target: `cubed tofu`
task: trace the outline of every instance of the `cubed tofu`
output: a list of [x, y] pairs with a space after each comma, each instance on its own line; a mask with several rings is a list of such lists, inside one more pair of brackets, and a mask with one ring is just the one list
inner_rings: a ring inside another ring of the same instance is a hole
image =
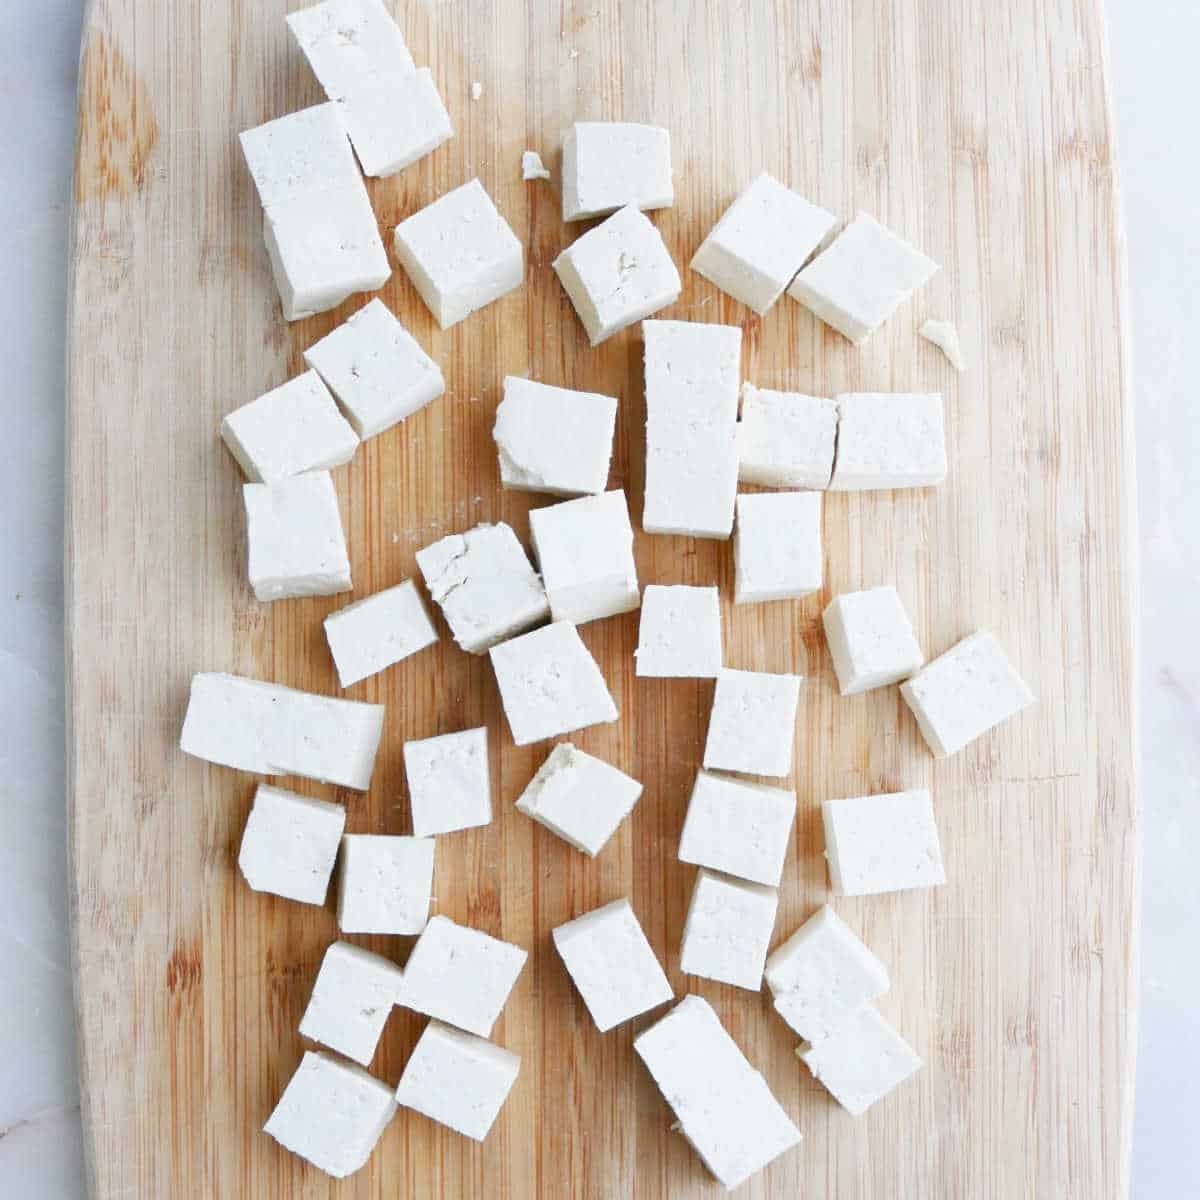
[[734, 540], [735, 574], [735, 604], [745, 604], [804, 597], [820, 589], [823, 583], [822, 512], [821, 493], [808, 490], [755, 494], [740, 494], [737, 498], [737, 523]]
[[406, 580], [401, 584], [374, 594], [330, 614], [323, 623], [327, 639], [338, 673], [340, 685], [346, 688], [401, 661], [436, 642], [437, 635], [413, 580]]
[[562, 151], [563, 221], [570, 222], [608, 214], [629, 204], [644, 211], [672, 206], [674, 200], [669, 131], [663, 128], [641, 124], [617, 122], [577, 122], [565, 133]]
[[795, 728], [801, 676], [737, 670], [725, 668], [718, 675], [704, 753], [704, 768], [776, 777], [788, 776], [792, 768]]
[[761, 988], [764, 965], [771, 940], [778, 904], [778, 893], [775, 888], [736, 879], [701, 868], [697, 875], [685, 923], [681, 945], [680, 969], [683, 973], [715, 980], [757, 992]]
[[292, 201], [314, 193], [322, 194], [344, 188], [363, 187], [353, 156], [340, 106], [331, 102], [308, 107], [242, 132], [239, 136], [241, 148], [264, 210], [283, 208]]
[[716, 678], [722, 666], [722, 639], [720, 599], [717, 587], [697, 587], [681, 585], [646, 585], [642, 597], [638, 644], [635, 654], [637, 675], [642, 677], [697, 678]]
[[421, 68], [404, 74], [386, 77], [345, 97], [342, 104], [347, 129], [364, 174], [373, 177], [388, 177], [426, 156], [453, 137], [454, 130], [448, 113], [428, 68]]
[[829, 486], [833, 472], [838, 423], [838, 410], [836, 400], [804, 394], [761, 389], [745, 382], [742, 392], [741, 420], [738, 426], [738, 481], [761, 486], [824, 490]]
[[343, 836], [338, 892], [338, 925], [343, 933], [410, 935], [421, 933], [428, 921], [435, 861], [435, 842], [431, 838], [360, 834]]
[[491, 794], [486, 726], [404, 743], [403, 751], [410, 798], [414, 834], [419, 837], [447, 833], [488, 824], [492, 818]]
[[339, 940], [329, 946], [325, 954], [299, 1028], [301, 1036], [320, 1043], [367, 1067], [372, 1060], [385, 1024], [392, 1009], [400, 1000], [403, 977], [401, 968], [385, 957]]
[[926, 789], [825, 801], [822, 806], [827, 861], [833, 893], [837, 895], [857, 896], [941, 885], [946, 881], [931, 795]]
[[934, 486], [945, 480], [947, 466], [942, 395], [938, 394], [854, 393], [838, 395], [839, 418], [837, 451], [830, 491], [895, 489]]
[[405, 76], [413, 71], [413, 61], [400, 29], [381, 0], [324, 0], [318, 4], [287, 14], [286, 21], [292, 34], [318, 80], [331, 100], [345, 99], [392, 78]]
[[823, 613], [825, 635], [842, 695], [857, 694], [902, 681], [919, 669], [924, 660], [910, 621], [895, 586], [888, 585], [836, 596]]

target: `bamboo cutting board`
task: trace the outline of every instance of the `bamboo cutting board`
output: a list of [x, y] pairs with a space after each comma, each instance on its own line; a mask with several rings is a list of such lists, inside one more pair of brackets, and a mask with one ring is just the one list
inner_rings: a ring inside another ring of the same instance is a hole
[[[216, 437], [220, 416], [301, 370], [301, 351], [363, 301], [293, 326], [282, 322], [261, 239], [259, 206], [234, 134], [322, 97], [284, 27], [284, 0], [93, 0], [82, 50], [69, 368], [69, 645], [75, 962], [84, 1113], [95, 1197], [683, 1197], [716, 1191], [631, 1049], [650, 1016], [599, 1036], [550, 945], [552, 926], [627, 893], [678, 991], [704, 994], [806, 1135], [803, 1143], [744, 1188], [746, 1197], [1116, 1197], [1126, 1192], [1132, 1110], [1139, 843], [1133, 634], [1137, 589], [1123, 269], [1101, 0], [731, 2], [405, 0], [396, 12], [418, 63], [430, 64], [457, 128], [452, 143], [371, 192], [382, 229], [477, 174], [528, 248], [527, 285], [444, 334], [399, 270], [382, 295], [444, 368], [446, 397], [365, 446], [337, 475], [358, 597], [414, 575], [414, 550], [449, 531], [504, 519], [526, 540], [530, 497], [500, 492], [490, 424], [505, 373], [621, 397], [613, 477], [641, 522], [644, 405], [636, 329], [591, 350], [548, 264], [582, 229], [560, 223], [556, 167], [562, 130], [575, 119], [636, 119], [671, 129], [677, 203], [654, 217], [681, 268], [733, 196], [763, 168], [845, 218], [862, 207], [916, 242], [945, 268], [915, 301], [858, 351], [786, 298], [760, 321], [690, 271], [670, 316], [742, 324], [749, 380], [827, 395], [843, 390], [944, 390], [952, 474], [940, 490], [826, 497], [826, 590], [806, 601], [733, 608], [730, 544], [638, 535], [641, 582], [720, 583], [730, 666], [804, 673], [795, 776], [800, 811], [782, 886], [777, 942], [827, 897], [818, 803], [830, 797], [931, 786], [950, 877], [943, 889], [837, 902], [893, 974], [881, 1007], [927, 1061], [922, 1072], [857, 1122], [837, 1107], [792, 1055], [796, 1040], [760, 995], [679, 975], [679, 941], [694, 872], [676, 861], [677, 841], [707, 722], [711, 683], [634, 679], [635, 614], [584, 626], [623, 716], [576, 739], [646, 784], [635, 814], [595, 862], [583, 858], [511, 807], [549, 747], [513, 748], [487, 661], [460, 654], [449, 640], [348, 692], [387, 705], [386, 735], [368, 796], [299, 783], [298, 790], [346, 802], [349, 831], [407, 832], [401, 741], [487, 723], [497, 817], [489, 827], [438, 839], [434, 908], [532, 951], [494, 1037], [523, 1056], [520, 1080], [482, 1147], [402, 1110], [363, 1172], [337, 1185], [259, 1132], [303, 1050], [296, 1029], [323, 950], [337, 934], [333, 913], [250, 892], [236, 872], [236, 850], [256, 780], [186, 758], [175, 749], [191, 674], [220, 669], [337, 695], [320, 619], [347, 597], [256, 604], [246, 586], [239, 473]], [[1039, 696], [1040, 705], [945, 763], [932, 760], [895, 688], [839, 699], [818, 620], [833, 593], [894, 581], [931, 656], [979, 625], [995, 631]], [[371, 1069], [394, 1084], [424, 1022], [397, 1009]], [[960, 378], [914, 331], [924, 315], [956, 319], [971, 368]], [[538, 148], [555, 170], [555, 185], [520, 182], [520, 152]], [[353, 938], [402, 962], [411, 939]]]

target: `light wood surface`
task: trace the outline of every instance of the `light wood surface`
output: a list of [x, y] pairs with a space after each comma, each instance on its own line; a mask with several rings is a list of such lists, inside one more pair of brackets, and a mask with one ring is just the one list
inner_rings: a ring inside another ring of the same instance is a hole
[[[804, 1132], [804, 1142], [743, 1189], [745, 1197], [1117, 1197], [1126, 1191], [1132, 1106], [1139, 843], [1133, 632], [1137, 593], [1122, 249], [1100, 0], [753, 3], [407, 1], [397, 13], [418, 63], [429, 63], [456, 125], [455, 140], [395, 178], [370, 185], [382, 229], [477, 174], [529, 249], [525, 287], [442, 334], [400, 271], [381, 294], [446, 371], [447, 396], [364, 447], [337, 475], [358, 597], [414, 575], [414, 551], [445, 532], [503, 518], [526, 540], [530, 497], [500, 492], [490, 424], [505, 373], [621, 397], [613, 477], [641, 521], [644, 405], [636, 329], [591, 350], [548, 264], [583, 228], [561, 224], [556, 180], [561, 131], [575, 118], [648, 120], [671, 129], [678, 198], [655, 218], [681, 269], [727, 202], [763, 168], [847, 219], [861, 207], [912, 239], [945, 268], [915, 301], [857, 351], [787, 298], [760, 321], [690, 271], [670, 316], [743, 324], [747, 379], [826, 395], [848, 389], [945, 390], [951, 475], [939, 491], [827, 496], [825, 591], [803, 602], [733, 608], [731, 545], [638, 535], [641, 581], [721, 584], [729, 665], [806, 673], [797, 740], [798, 821], [783, 880], [777, 942], [826, 898], [819, 801], [898, 787], [932, 786], [950, 879], [941, 890], [840, 901], [836, 906], [892, 969], [882, 1008], [928, 1063], [918, 1076], [857, 1122], [839, 1109], [792, 1055], [796, 1040], [761, 996], [679, 975], [679, 940], [695, 871], [675, 861], [678, 836], [707, 721], [711, 684], [635, 679], [636, 614], [584, 626], [623, 716], [577, 740], [645, 782], [637, 811], [595, 862], [585, 859], [512, 808], [548, 747], [512, 747], [488, 663], [441, 644], [347, 693], [388, 704], [384, 742], [369, 795], [297, 786], [347, 803], [349, 831], [407, 831], [401, 741], [487, 722], [497, 817], [488, 828], [438, 839], [435, 908], [532, 951], [494, 1037], [524, 1057], [519, 1082], [482, 1147], [402, 1111], [362, 1173], [336, 1185], [259, 1132], [303, 1049], [296, 1031], [321, 954], [336, 934], [333, 913], [250, 892], [236, 872], [236, 850], [255, 779], [186, 758], [175, 749], [191, 674], [221, 669], [337, 695], [319, 619], [344, 598], [256, 604], [246, 585], [239, 473], [216, 437], [219, 417], [301, 369], [301, 350], [363, 302], [290, 326], [282, 322], [261, 239], [259, 207], [234, 134], [321, 97], [285, 30], [282, 0], [94, 0], [83, 45], [69, 361], [69, 672], [75, 958], [84, 1114], [95, 1197], [682, 1197], [716, 1192], [631, 1049], [648, 1017], [599, 1036], [551, 947], [550, 928], [605, 901], [628, 894], [677, 990], [704, 994]], [[839, 699], [818, 621], [836, 591], [896, 582], [930, 656], [979, 625], [997, 632], [1041, 703], [950, 761], [934, 763], [895, 689]], [[371, 1069], [395, 1083], [423, 1020], [397, 1009]], [[926, 315], [956, 320], [971, 369], [960, 378], [914, 330]], [[520, 151], [540, 149], [556, 185], [520, 181]], [[354, 938], [403, 961], [410, 939]]]

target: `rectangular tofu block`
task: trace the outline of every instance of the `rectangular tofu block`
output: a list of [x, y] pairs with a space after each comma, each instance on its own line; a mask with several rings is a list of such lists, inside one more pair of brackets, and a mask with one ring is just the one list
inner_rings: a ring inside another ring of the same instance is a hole
[[836, 596], [823, 613], [823, 624], [841, 695], [857, 694], [904, 680], [920, 668], [924, 660], [910, 621], [895, 586], [888, 585]]
[[320, 1043], [365, 1066], [370, 1063], [391, 1010], [400, 1000], [403, 977], [401, 969], [387, 958], [343, 941], [328, 946], [299, 1028], [301, 1036]]
[[839, 415], [837, 454], [829, 489], [834, 491], [891, 489], [935, 486], [945, 479], [947, 468], [942, 396], [938, 394], [854, 393], [837, 396]]
[[486, 726], [403, 743], [403, 751], [410, 798], [414, 834], [419, 837], [447, 833], [491, 823], [492, 815]]
[[183, 752], [216, 764], [265, 775], [294, 774], [363, 791], [368, 790], [383, 726], [384, 706], [330, 698], [228, 674], [202, 673], [194, 674], [180, 742]]
[[411, 935], [420, 933], [427, 923], [430, 905], [435, 861], [435, 844], [433, 838], [359, 834], [343, 836], [338, 891], [338, 927], [344, 933]]
[[698, 872], [682, 936], [680, 968], [683, 973], [715, 980], [757, 992], [761, 988], [764, 965], [773, 931], [778, 904], [778, 894], [775, 888], [738, 880], [701, 868]]
[[599, 1031], [604, 1032], [674, 998], [671, 987], [628, 900], [623, 898], [596, 909], [555, 928], [552, 932], [554, 944]]
[[760, 389], [746, 382], [742, 391], [741, 420], [738, 427], [739, 482], [764, 486], [825, 490], [829, 485], [833, 472], [838, 423], [838, 410], [836, 400], [803, 394]]
[[931, 795], [926, 789], [828, 801], [822, 807], [827, 859], [832, 889], [836, 895], [855, 896], [934, 886], [946, 883]]
[[704, 768], [778, 777], [788, 776], [792, 768], [794, 740], [801, 676], [747, 671], [725, 668], [718, 674], [704, 754]]
[[288, 14], [285, 19], [292, 34], [318, 80], [331, 100], [341, 100], [395, 77], [405, 76], [413, 70], [413, 61], [400, 29], [381, 0], [323, 0], [323, 2]]
[[564, 135], [562, 151], [563, 221], [570, 222], [608, 214], [628, 204], [645, 211], [672, 206], [674, 197], [671, 166], [670, 137], [667, 129], [642, 124], [615, 122], [577, 122]]
[[365, 175], [373, 177], [388, 177], [424, 157], [453, 137], [454, 131], [449, 115], [427, 67], [388, 77], [348, 94], [341, 103], [350, 139]]
[[638, 644], [635, 654], [637, 675], [644, 677], [672, 677], [715, 678], [721, 671], [723, 653], [720, 598], [717, 587], [696, 587], [680, 585], [646, 585], [642, 597]]
[[790, 491], [784, 492], [737, 495], [737, 522], [734, 540], [735, 574], [735, 604], [745, 604], [804, 597], [820, 589], [823, 583], [822, 510], [821, 493], [812, 491]]
[[327, 639], [338, 673], [340, 685], [345, 689], [437, 642], [437, 635], [416, 587], [411, 579], [396, 586], [376, 593], [330, 614], [323, 623]]
[[690, 994], [654, 1025], [634, 1039], [634, 1048], [677, 1118], [680, 1130], [710, 1171], [727, 1190], [735, 1188], [800, 1141], [800, 1133], [774, 1097], [762, 1075], [753, 1069], [706, 1000]]
[[1011, 663], [995, 637], [989, 632], [981, 630], [968, 636], [933, 661], [901, 686], [901, 694], [917, 720], [923, 736], [936, 757], [945, 757], [956, 753], [974, 740], [1033, 703], [1036, 698]]

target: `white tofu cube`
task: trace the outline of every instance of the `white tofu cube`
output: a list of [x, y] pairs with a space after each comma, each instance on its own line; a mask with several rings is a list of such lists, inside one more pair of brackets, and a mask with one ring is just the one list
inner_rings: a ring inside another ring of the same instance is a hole
[[836, 216], [814, 205], [764, 172], [757, 177], [734, 201], [701, 244], [691, 262], [690, 267], [760, 315], [767, 312], [836, 223]]
[[778, 777], [788, 776], [792, 768], [795, 728], [801, 678], [796, 675], [746, 671], [725, 668], [718, 674], [704, 754], [704, 768]]
[[347, 129], [364, 174], [373, 177], [388, 177], [424, 157], [453, 137], [454, 131], [450, 118], [428, 67], [384, 79], [344, 97], [342, 104]]
[[477, 178], [439, 198], [396, 226], [394, 237], [395, 254], [442, 329], [446, 329], [522, 284], [524, 276], [523, 247]]
[[489, 824], [492, 815], [486, 726], [404, 743], [403, 751], [410, 798], [414, 834], [419, 838]]
[[585, 496], [529, 512], [531, 535], [553, 619], [579, 624], [634, 610], [641, 604], [633, 550], [633, 532], [624, 491], [615, 490], [596, 496]]
[[629, 204], [644, 211], [672, 206], [674, 200], [669, 133], [666, 129], [642, 124], [615, 122], [577, 122], [565, 133], [562, 151], [563, 221], [570, 222], [608, 214]]
[[422, 1033], [405, 1067], [396, 1092], [397, 1102], [478, 1142], [486, 1137], [518, 1076], [521, 1061], [520, 1056], [483, 1039], [431, 1019]]
[[856, 393], [838, 395], [839, 420], [836, 462], [829, 488], [834, 491], [895, 489], [934, 486], [944, 481], [947, 471], [942, 395], [938, 394]]
[[905, 680], [921, 667], [924, 660], [910, 621], [895, 586], [888, 585], [861, 591], [841, 594], [828, 605], [823, 614], [824, 629], [841, 695], [857, 694]]
[[797, 1054], [811, 1071], [814, 1078], [823, 1084], [844, 1109], [857, 1117], [923, 1066], [922, 1060], [870, 1004], [858, 1010], [831, 1035], [813, 1044], [798, 1048]]
[[504, 396], [497, 409], [493, 434], [498, 450], [502, 486], [507, 489], [550, 493], [569, 497], [603, 493], [607, 487], [618, 401], [608, 396], [550, 386], [530, 380], [509, 376], [504, 379]]
[[599, 668], [572, 622], [559, 621], [494, 646], [489, 652], [514, 744], [525, 745], [600, 723], [610, 723], [618, 720], [618, 711]]
[[691, 795], [679, 846], [679, 859], [683, 862], [705, 867], [757, 883], [778, 887], [788, 849], [796, 806], [795, 792], [698, 771]]
[[459, 925], [444, 916], [434, 916], [428, 923], [413, 949], [404, 970], [404, 1006], [483, 1037], [488, 1036], [527, 958], [527, 951], [474, 929]]
[[335, 594], [351, 590], [351, 571], [336, 491], [329, 472], [319, 471], [286, 478], [271, 484], [243, 484], [247, 526], [249, 581], [257, 599], [263, 602], [286, 598]]
[[683, 973], [711, 979], [754, 991], [761, 989], [764, 965], [772, 936], [778, 904], [778, 894], [775, 888], [734, 879], [701, 868], [697, 876], [682, 936], [680, 968]]
[[593, 346], [600, 344], [613, 334], [675, 301], [683, 286], [666, 245], [656, 227], [636, 207], [626, 206], [586, 233], [559, 254], [552, 264]]
[[930, 279], [939, 268], [937, 264], [869, 216], [861, 212], [823, 252], [798, 274], [787, 292], [855, 344], [860, 344], [890, 317], [903, 301]]
[[642, 597], [638, 644], [635, 654], [637, 675], [644, 677], [681, 677], [714, 678], [721, 672], [722, 652], [721, 610], [718, 588], [714, 587], [646, 585]]
[[320, 1043], [367, 1067], [374, 1055], [385, 1024], [394, 1006], [399, 1003], [403, 981], [402, 969], [386, 958], [341, 940], [329, 946], [325, 954], [299, 1028], [301, 1036]]
[[591, 911], [555, 928], [552, 933], [555, 946], [599, 1031], [604, 1032], [674, 998], [671, 986], [628, 900], [623, 898]]
[[823, 584], [822, 501], [820, 492], [786, 492], [737, 495], [737, 523], [734, 541], [735, 573], [735, 604], [745, 604], [804, 597], [820, 589]]
[[306, 1052], [263, 1129], [285, 1148], [334, 1178], [343, 1178], [362, 1168], [398, 1107], [391, 1089], [356, 1066], [321, 1052]]
[[706, 1000], [690, 994], [654, 1025], [634, 1039], [634, 1047], [678, 1120], [679, 1129], [723, 1187], [732, 1190], [800, 1141], [801, 1134], [774, 1097], [762, 1075], [753, 1069]]
[[412, 72], [413, 62], [400, 29], [381, 0], [325, 0], [321, 3], [288, 14], [285, 18], [291, 32], [326, 94], [332, 99], [343, 99], [391, 78]]
[[468, 653], [479, 654], [548, 618], [550, 610], [543, 584], [510, 526], [500, 523], [494, 525], [482, 524], [462, 534], [451, 534], [416, 552], [416, 562], [434, 601], [439, 605], [457, 644]]
[[335, 396], [361, 438], [371, 437], [407, 418], [443, 394], [445, 386], [441, 370], [380, 299], [374, 299], [303, 353], [306, 364], [318, 372]]
[[1034, 702], [1036, 698], [1017, 672], [992, 633], [982, 630], [971, 634], [932, 662], [901, 686], [901, 694], [916, 717], [923, 736], [936, 757], [945, 757], [953, 754]]
[[437, 635], [413, 581], [407, 580], [401, 584], [374, 594], [336, 611], [325, 619], [324, 628], [342, 688], [347, 688], [437, 642]]
[[827, 860], [832, 888], [836, 895], [854, 896], [936, 886], [946, 882], [931, 796], [927, 790], [911, 791], [825, 801], [822, 808]]
[[764, 486], [826, 490], [832, 477], [838, 424], [838, 408], [835, 400], [805, 394], [759, 389], [746, 382], [743, 386], [741, 420], [738, 426], [739, 482]]
[[345, 933], [410, 935], [420, 933], [426, 926], [430, 907], [435, 859], [435, 844], [432, 838], [374, 835], [347, 835], [343, 836], [338, 893], [338, 926]]
[[240, 871], [252, 889], [308, 904], [324, 905], [346, 818], [345, 810], [341, 805], [306, 797], [264, 784], [258, 784], [241, 842], [238, 860]]
[[518, 809], [582, 852], [593, 857], [602, 849], [638, 801], [643, 789], [641, 784], [611, 765], [580, 750], [568, 741], [556, 745], [516, 802]]

